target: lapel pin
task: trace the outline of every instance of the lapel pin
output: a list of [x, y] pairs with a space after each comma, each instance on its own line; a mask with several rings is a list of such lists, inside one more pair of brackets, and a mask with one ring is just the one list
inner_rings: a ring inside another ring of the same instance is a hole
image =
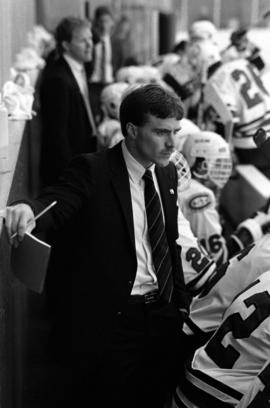
[[174, 195], [174, 189], [170, 189], [169, 191], [171, 195]]

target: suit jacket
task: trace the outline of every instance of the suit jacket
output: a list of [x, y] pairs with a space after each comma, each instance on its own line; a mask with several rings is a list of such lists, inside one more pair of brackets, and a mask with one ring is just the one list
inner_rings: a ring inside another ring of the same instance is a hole
[[42, 126], [41, 173], [43, 184], [47, 185], [55, 181], [72, 158], [78, 154], [92, 152], [96, 150], [96, 139], [93, 135], [93, 133], [82, 96], [78, 85], [68, 64], [63, 57], [60, 57], [46, 70], [42, 79], [40, 87], [40, 95]]
[[[31, 203], [35, 213], [40, 211], [54, 199], [59, 203], [38, 220], [38, 229], [57, 228], [63, 227], [76, 213], [78, 227], [77, 238], [79, 243], [72, 264], [63, 281], [63, 303], [59, 310], [59, 318], [57, 328], [61, 333], [60, 345], [66, 344], [72, 333], [74, 349], [78, 359], [81, 352], [83, 359], [90, 350], [96, 351], [109, 336], [110, 330], [119, 312], [127, 302], [131, 292], [135, 278], [137, 266], [131, 197], [128, 174], [120, 143], [113, 148], [98, 153], [80, 156], [74, 160], [66, 171], [64, 176], [56, 185], [45, 190], [39, 198]], [[167, 236], [171, 254], [175, 284], [173, 300], [177, 307], [188, 308], [189, 302], [184, 281], [179, 248], [175, 242], [178, 236], [177, 217], [177, 178], [175, 166], [171, 164], [165, 168], [156, 168], [157, 179], [159, 184], [164, 212]]]

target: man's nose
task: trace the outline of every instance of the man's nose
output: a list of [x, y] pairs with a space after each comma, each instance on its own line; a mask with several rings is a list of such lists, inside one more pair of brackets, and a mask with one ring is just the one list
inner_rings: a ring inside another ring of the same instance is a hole
[[167, 138], [166, 143], [168, 147], [175, 147], [176, 137], [176, 136], [173, 131], [170, 133], [169, 133]]
[[86, 43], [89, 48], [92, 48], [93, 44], [93, 42], [91, 38], [90, 38], [86, 40]]

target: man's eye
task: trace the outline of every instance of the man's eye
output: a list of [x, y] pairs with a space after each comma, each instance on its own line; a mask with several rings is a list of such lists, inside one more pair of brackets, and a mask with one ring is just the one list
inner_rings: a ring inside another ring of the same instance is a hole
[[159, 135], [164, 135], [167, 133], [163, 130], [156, 130], [156, 134]]

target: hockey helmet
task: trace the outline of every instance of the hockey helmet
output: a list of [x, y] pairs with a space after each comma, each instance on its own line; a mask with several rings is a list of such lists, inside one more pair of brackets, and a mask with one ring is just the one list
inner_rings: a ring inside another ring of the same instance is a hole
[[186, 118], [182, 118], [180, 124], [181, 128], [179, 132], [177, 134], [176, 144], [175, 146], [178, 151], [181, 151], [184, 143], [187, 137], [191, 134], [200, 132], [200, 130], [198, 126], [190, 120]]
[[189, 35], [190, 41], [194, 41], [209, 40], [213, 42], [217, 41], [216, 40], [217, 33], [217, 29], [214, 24], [210, 21], [206, 20], [199, 20], [192, 23], [189, 30]]
[[113, 119], [119, 119], [119, 110], [122, 97], [124, 93], [128, 87], [128, 84], [123, 82], [117, 82], [119, 83], [114, 83], [106, 86], [103, 90], [101, 94], [101, 102], [107, 116]]
[[[232, 161], [229, 144], [217, 133], [209, 131], [199, 131], [201, 132], [189, 135], [183, 146], [182, 152], [186, 159], [191, 169], [193, 175], [197, 178], [205, 181], [209, 180], [216, 186], [222, 189], [230, 177], [232, 170]], [[198, 169], [198, 162], [200, 162], [200, 172]]]

